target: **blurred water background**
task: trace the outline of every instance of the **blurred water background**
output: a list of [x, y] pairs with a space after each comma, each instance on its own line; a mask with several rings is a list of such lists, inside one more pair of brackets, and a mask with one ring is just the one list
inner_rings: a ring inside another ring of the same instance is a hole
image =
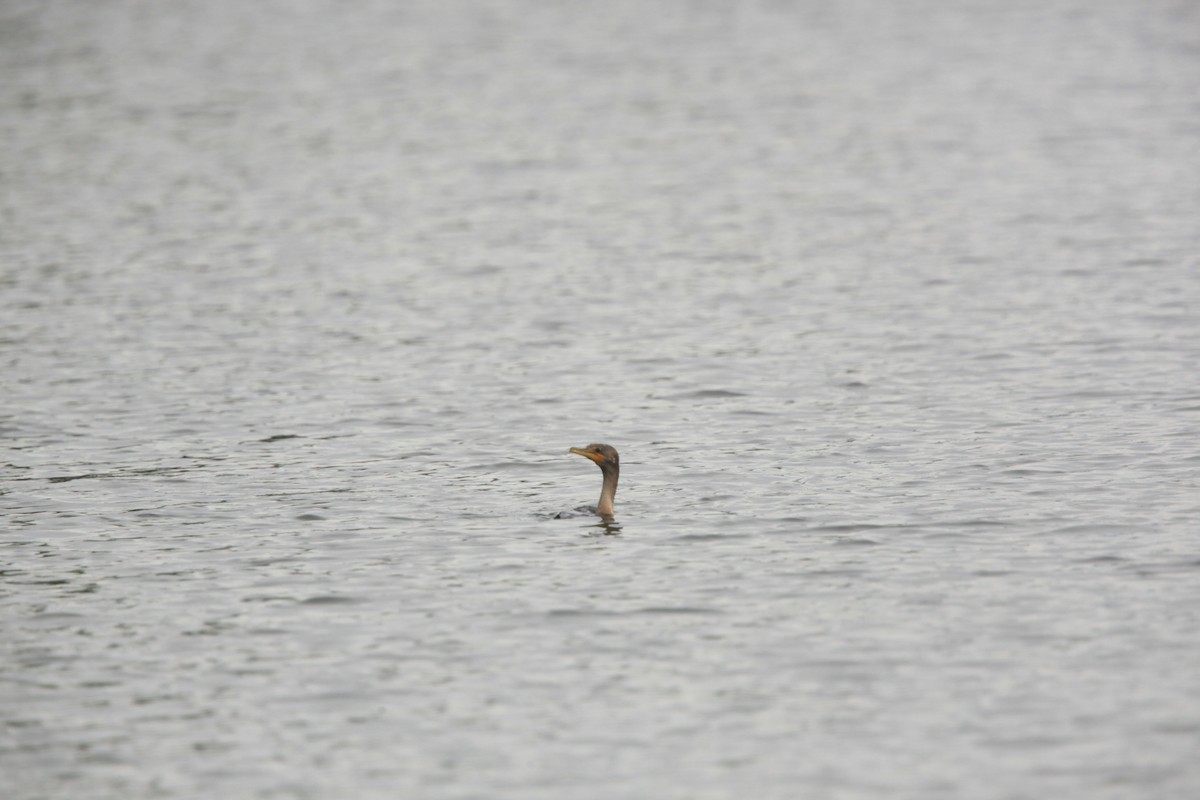
[[[1193, 798], [1200, 795], [1200, 5], [1169, 0], [1042, 0], [1031, 2], [366, 2], [6, 0], [0, 7], [0, 462], [0, 766], [6, 798]], [[597, 499], [600, 472], [566, 448], [599, 441], [622, 451], [616, 527], [555, 514]]]

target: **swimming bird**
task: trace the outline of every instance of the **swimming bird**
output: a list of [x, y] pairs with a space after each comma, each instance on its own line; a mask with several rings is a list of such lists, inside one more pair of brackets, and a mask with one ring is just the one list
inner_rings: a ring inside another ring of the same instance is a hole
[[619, 477], [619, 458], [617, 450], [612, 446], [605, 444], [591, 444], [584, 448], [570, 448], [569, 452], [583, 456], [595, 462], [601, 470], [603, 477], [602, 487], [599, 501], [595, 508], [587, 509], [599, 516], [606, 522], [611, 522], [613, 517], [615, 493]]

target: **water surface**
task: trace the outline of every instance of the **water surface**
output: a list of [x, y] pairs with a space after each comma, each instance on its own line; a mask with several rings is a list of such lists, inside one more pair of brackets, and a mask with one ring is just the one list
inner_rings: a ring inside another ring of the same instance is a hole
[[[840, 798], [1193, 798], [1200, 787], [1200, 468], [1199, 177], [1200, 20], [1190, 4], [1165, 2], [633, 4], [451, 3], [118, 3], [5, 4], [2, 10], [0, 257], [3, 471], [0, 480], [0, 761], [9, 797]], [[600, 472], [566, 448], [599, 440], [622, 450], [616, 529], [557, 513], [597, 499]]]

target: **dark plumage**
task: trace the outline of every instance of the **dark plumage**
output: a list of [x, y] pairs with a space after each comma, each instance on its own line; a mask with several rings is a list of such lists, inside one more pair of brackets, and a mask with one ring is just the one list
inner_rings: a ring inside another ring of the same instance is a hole
[[613, 519], [614, 499], [619, 476], [619, 456], [617, 450], [608, 444], [591, 444], [584, 448], [571, 447], [569, 452], [583, 456], [593, 461], [600, 467], [603, 477], [602, 489], [599, 501], [593, 512], [608, 522]]

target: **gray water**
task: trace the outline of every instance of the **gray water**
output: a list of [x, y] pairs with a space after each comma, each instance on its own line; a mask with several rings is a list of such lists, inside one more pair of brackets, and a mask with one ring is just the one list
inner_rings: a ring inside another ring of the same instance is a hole
[[[6, 798], [1190, 798], [1200, 795], [1200, 7], [1190, 2], [487, 2], [9, 2], [0, 5], [0, 434], [0, 770]], [[601, 474], [567, 447], [611, 442], [623, 464], [615, 524], [556, 514], [596, 500]]]

